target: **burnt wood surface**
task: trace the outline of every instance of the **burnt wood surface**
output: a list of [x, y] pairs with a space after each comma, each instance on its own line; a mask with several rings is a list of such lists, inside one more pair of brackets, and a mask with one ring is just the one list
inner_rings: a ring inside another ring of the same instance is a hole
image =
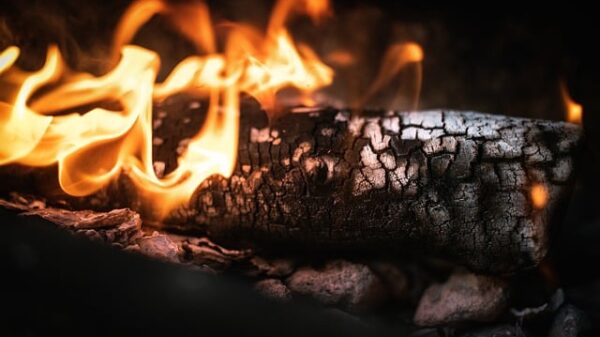
[[[400, 251], [443, 257], [482, 272], [507, 273], [534, 266], [544, 258], [548, 250], [551, 228], [561, 220], [561, 212], [569, 198], [581, 128], [572, 124], [457, 111], [379, 112], [358, 115], [349, 111], [332, 109], [306, 109], [301, 113], [290, 113], [269, 122], [264, 112], [254, 106], [242, 108], [239, 148], [236, 169], [230, 178], [214, 176], [201, 184], [187, 205], [175, 211], [160, 223], [168, 229], [201, 231], [218, 243], [233, 247], [250, 243], [254, 246], [288, 250], [297, 249], [312, 252], [323, 250], [396, 252]], [[197, 104], [176, 103], [177, 113], [171, 114], [173, 106], [158, 106], [155, 121], [155, 136], [164, 138], [155, 144], [155, 158], [164, 162], [167, 171], [172, 170], [178, 142], [187, 129], [195, 130], [201, 119]], [[130, 207], [139, 211], [151, 223], [135, 196], [135, 191], [125, 177], [97, 195], [83, 199], [63, 198], [70, 207], [108, 210], [114, 207]], [[530, 188], [537, 184], [543, 185], [548, 190], [548, 203], [542, 208], [533, 207]], [[53, 174], [46, 172], [43, 178], [25, 180], [37, 188]], [[187, 111], [193, 122], [185, 122], [181, 111]], [[59, 199], [54, 193], [47, 199], [50, 204]]]
[[[184, 227], [204, 228], [214, 240], [233, 243], [245, 238], [264, 245], [300, 246], [308, 250], [327, 248], [351, 249], [372, 248], [384, 250], [396, 249], [444, 256], [477, 270], [489, 272], [509, 272], [536, 265], [547, 253], [551, 222], [560, 222], [560, 212], [568, 199], [576, 149], [581, 135], [580, 127], [566, 123], [514, 118], [470, 112], [442, 111], [426, 111], [410, 113], [381, 112], [375, 116], [354, 116], [346, 111], [321, 110], [300, 114], [289, 114], [261, 128], [253, 124], [260, 119], [247, 114], [242, 121], [237, 169], [230, 178], [215, 177], [202, 184], [191, 200], [187, 221], [180, 222]], [[530, 190], [534, 184], [544, 185], [548, 192], [548, 202], [541, 210], [533, 207]]]

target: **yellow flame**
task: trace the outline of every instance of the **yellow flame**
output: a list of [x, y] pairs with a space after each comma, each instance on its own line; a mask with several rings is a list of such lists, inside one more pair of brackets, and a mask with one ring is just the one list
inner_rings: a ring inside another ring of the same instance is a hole
[[538, 209], [541, 209], [545, 207], [548, 201], [548, 191], [545, 185], [541, 184], [534, 184], [531, 188], [530, 193], [532, 202], [534, 207]]
[[[32, 166], [58, 165], [60, 187], [67, 193], [76, 196], [88, 195], [101, 189], [123, 171], [127, 172], [145, 200], [162, 216], [175, 207], [187, 201], [199, 184], [211, 175], [218, 174], [229, 177], [234, 169], [237, 151], [239, 122], [239, 97], [242, 92], [255, 96], [268, 107], [275, 105], [275, 96], [281, 88], [294, 87], [306, 95], [332, 82], [333, 73], [308, 46], [295, 44], [284, 25], [291, 12], [306, 13], [317, 19], [330, 9], [327, 1], [306, 0], [302, 1], [281, 0], [276, 4], [268, 30], [263, 34], [250, 26], [230, 24], [224, 52], [217, 52], [208, 9], [205, 4], [173, 4], [160, 0], [137, 0], [127, 9], [116, 30], [112, 54], [114, 68], [102, 76], [66, 71], [57, 48], [50, 46], [45, 64], [38, 72], [26, 73], [12, 67], [19, 54], [18, 48], [10, 47], [0, 55], [0, 100], [0, 165], [14, 163]], [[152, 155], [152, 107], [155, 102], [182, 91], [191, 91], [208, 99], [209, 106], [203, 127], [192, 138], [186, 150], [178, 158], [178, 168], [161, 179], [154, 173]], [[141, 47], [128, 45], [142, 26], [156, 14], [166, 16], [181, 33], [207, 54], [188, 57], [178, 64], [163, 83], [154, 83], [161, 63], [157, 54]], [[98, 107], [78, 112], [81, 106], [91, 106], [104, 101], [118, 101], [119, 109], [111, 110]], [[40, 87], [45, 87], [45, 91], [34, 96]], [[67, 114], [60, 112], [75, 111]]]
[[561, 82], [560, 88], [561, 92], [561, 96], [565, 107], [566, 113], [566, 120], [571, 123], [580, 124], [582, 123], [583, 113], [583, 107], [572, 99], [565, 84]]

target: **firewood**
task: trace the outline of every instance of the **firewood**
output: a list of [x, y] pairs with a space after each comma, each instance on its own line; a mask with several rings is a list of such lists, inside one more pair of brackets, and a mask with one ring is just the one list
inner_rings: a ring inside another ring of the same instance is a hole
[[[576, 157], [581, 137], [581, 128], [573, 124], [467, 112], [447, 111], [353, 113], [334, 109], [304, 109], [303, 113], [290, 113], [270, 122], [260, 109], [242, 109], [237, 166], [231, 177], [213, 176], [200, 185], [187, 205], [173, 212], [162, 224], [167, 229], [203, 231], [214, 241], [227, 246], [236, 246], [248, 241], [256, 246], [275, 249], [314, 251], [323, 250], [405, 252], [443, 257], [477, 271], [491, 273], [509, 273], [535, 266], [547, 255], [552, 227], [558, 225], [570, 193]], [[70, 204], [78, 207], [110, 210], [110, 205], [137, 209], [149, 221], [148, 211], [135, 202], [135, 189], [120, 183], [90, 198], [70, 198]], [[156, 135], [181, 135], [183, 125], [160, 120], [163, 127]], [[154, 154], [172, 156], [176, 153], [156, 145]]]
[[295, 246], [312, 251], [323, 249], [357, 250], [362, 248], [392, 251], [397, 249], [446, 257], [478, 271], [504, 273], [534, 266], [544, 258], [548, 251], [551, 227], [561, 221], [561, 212], [569, 196], [575, 158], [581, 135], [580, 127], [572, 124], [492, 115], [472, 112], [430, 111], [407, 113], [390, 112], [373, 116], [352, 116], [349, 112], [330, 109], [301, 114], [290, 114], [261, 127], [253, 123], [257, 118], [249, 114], [242, 121], [237, 169], [230, 178], [212, 177], [198, 188], [189, 205], [185, 221], [174, 221], [179, 228], [205, 229], [212, 239], [231, 244], [247, 239], [262, 245], [287, 248]]

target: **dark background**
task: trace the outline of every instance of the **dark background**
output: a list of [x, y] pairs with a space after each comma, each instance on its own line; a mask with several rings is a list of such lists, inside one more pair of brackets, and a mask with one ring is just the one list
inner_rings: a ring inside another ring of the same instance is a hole
[[[322, 53], [343, 45], [360, 53], [361, 66], [347, 70], [354, 80], [364, 84], [373, 78], [384, 50], [392, 42], [417, 41], [425, 51], [424, 76], [420, 108], [451, 108], [557, 120], [563, 120], [565, 112], [559, 93], [559, 82], [565, 81], [574, 98], [584, 106], [585, 149], [580, 163], [577, 186], [569, 212], [562, 227], [557, 230], [551, 257], [569, 301], [582, 308], [594, 319], [600, 319], [600, 271], [597, 267], [600, 250], [597, 163], [600, 146], [598, 134], [600, 107], [598, 91], [597, 11], [575, 4], [488, 3], [476, 5], [457, 3], [438, 5], [418, 2], [364, 1], [334, 1], [336, 16], [317, 28], [302, 20], [295, 22], [292, 29]], [[66, 336], [138, 334], [151, 335], [196, 335], [214, 332], [273, 335], [309, 333], [306, 329], [328, 333], [377, 333], [350, 318], [303, 307], [282, 307], [261, 301], [239, 282], [208, 277], [199, 273], [142, 259], [72, 238], [39, 221], [19, 219], [9, 212], [2, 212], [0, 230], [0, 305], [3, 313], [0, 334], [25, 336], [46, 335]], [[57, 42], [71, 67], [98, 73], [104, 70], [112, 30], [129, 1], [87, 0], [3, 0], [0, 4], [0, 47], [16, 44], [24, 51], [18, 65], [32, 70], [40, 66], [48, 43]], [[162, 77], [178, 61], [194, 50], [189, 43], [177, 39], [164, 21], [157, 18], [141, 31], [136, 41], [159, 52], [163, 60]], [[263, 26], [272, 2], [236, 1], [209, 1], [215, 20], [244, 20]], [[334, 93], [343, 99], [352, 99], [352, 90]]]

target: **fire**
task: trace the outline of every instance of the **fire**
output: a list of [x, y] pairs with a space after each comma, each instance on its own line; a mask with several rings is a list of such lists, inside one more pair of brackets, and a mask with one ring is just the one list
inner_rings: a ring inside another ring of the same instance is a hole
[[[230, 176], [235, 166], [239, 123], [239, 97], [242, 92], [255, 96], [266, 108], [275, 109], [277, 91], [291, 86], [301, 93], [303, 101], [309, 102], [314, 91], [331, 84], [334, 72], [306, 45], [295, 43], [285, 26], [292, 14], [307, 14], [317, 23], [330, 13], [329, 3], [323, 0], [277, 1], [265, 33], [241, 24], [229, 24], [223, 51], [218, 51], [208, 8], [204, 3], [185, 4], [156, 0], [137, 0], [128, 8], [117, 27], [112, 52], [113, 69], [100, 76], [72, 71], [63, 64], [60, 52], [55, 46], [49, 47], [45, 64], [38, 71], [26, 73], [13, 66], [19, 54], [18, 47], [9, 47], [0, 56], [0, 165], [15, 163], [31, 166], [58, 165], [58, 178], [61, 188], [70, 195], [82, 196], [97, 192], [124, 171], [133, 181], [143, 197], [160, 216], [187, 201], [199, 184], [211, 175]], [[208, 99], [209, 106], [204, 125], [193, 137], [184, 153], [179, 156], [177, 169], [160, 179], [154, 172], [152, 156], [152, 104], [178, 92], [192, 92]], [[164, 15], [182, 35], [195, 44], [200, 54], [186, 58], [178, 64], [163, 83], [155, 83], [160, 64], [160, 56], [149, 50], [129, 44], [138, 30], [155, 15]], [[100, 107], [71, 113], [62, 113], [105, 101], [117, 101], [120, 108], [112, 110]]]
[[[404, 69], [410, 66], [414, 66], [415, 73], [413, 87], [412, 110], [416, 110], [422, 81], [422, 61], [424, 57], [424, 53], [420, 45], [413, 42], [401, 43], [391, 45], [387, 50], [384, 56], [378, 75], [358, 104], [360, 106], [364, 106], [367, 102], [387, 85]], [[391, 102], [391, 108], [394, 108], [396, 102]]]
[[[175, 2], [164, 0], [136, 0], [124, 13], [116, 28], [109, 57], [110, 69], [100, 76], [68, 69], [56, 45], [48, 48], [45, 64], [37, 71], [25, 72], [14, 66], [21, 51], [13, 45], [0, 53], [0, 165], [18, 164], [36, 167], [58, 165], [58, 183], [66, 193], [75, 196], [84, 196], [97, 192], [124, 171], [136, 186], [143, 201], [160, 217], [187, 201], [199, 185], [210, 176], [217, 174], [228, 177], [232, 174], [236, 161], [239, 127], [239, 100], [242, 93], [254, 96], [271, 115], [280, 109], [283, 99], [277, 95], [285, 88], [295, 88], [298, 95], [291, 100], [307, 106], [315, 105], [314, 95], [317, 91], [332, 84], [334, 73], [309, 46], [294, 41], [286, 25], [294, 15], [307, 15], [317, 25], [333, 12], [328, 0], [280, 0], [276, 2], [265, 31], [240, 23], [222, 23], [216, 26], [226, 34], [216, 34], [208, 6], [203, 2]], [[185, 151], [179, 155], [176, 169], [165, 176], [155, 174], [152, 155], [152, 107], [170, 96], [184, 92], [193, 93], [209, 102], [204, 124], [191, 139]], [[154, 51], [130, 44], [138, 32], [154, 15], [161, 15], [185, 38], [192, 42], [198, 53], [181, 61], [161, 83], [156, 80], [160, 67], [160, 58]], [[420, 87], [423, 52], [415, 42], [392, 45], [386, 54], [379, 74], [363, 99], [362, 104], [391, 82], [394, 76], [409, 65], [415, 65], [415, 109]], [[330, 61], [342, 67], [355, 63], [355, 56], [341, 48], [329, 56]], [[119, 103], [111, 109], [100, 106], [103, 101]]]
[[531, 188], [530, 193], [532, 202], [534, 207], [538, 209], [541, 209], [545, 207], [548, 201], [548, 191], [545, 185], [541, 184], [534, 184]]
[[574, 101], [570, 96], [567, 88], [565, 84], [562, 82], [560, 87], [562, 99], [564, 103], [566, 112], [566, 120], [571, 123], [580, 124], [582, 123], [583, 113], [583, 107], [579, 104]]
[[330, 5], [328, 0], [279, 0], [274, 7], [268, 28], [268, 32], [273, 33], [277, 32], [284, 28], [286, 22], [293, 12], [307, 14], [313, 21], [318, 22], [328, 15], [330, 12]]
[[1, 54], [0, 55], [0, 74], [4, 72], [6, 69], [10, 68], [17, 58], [19, 53], [19, 49], [18, 48], [13, 46], [8, 48]]

